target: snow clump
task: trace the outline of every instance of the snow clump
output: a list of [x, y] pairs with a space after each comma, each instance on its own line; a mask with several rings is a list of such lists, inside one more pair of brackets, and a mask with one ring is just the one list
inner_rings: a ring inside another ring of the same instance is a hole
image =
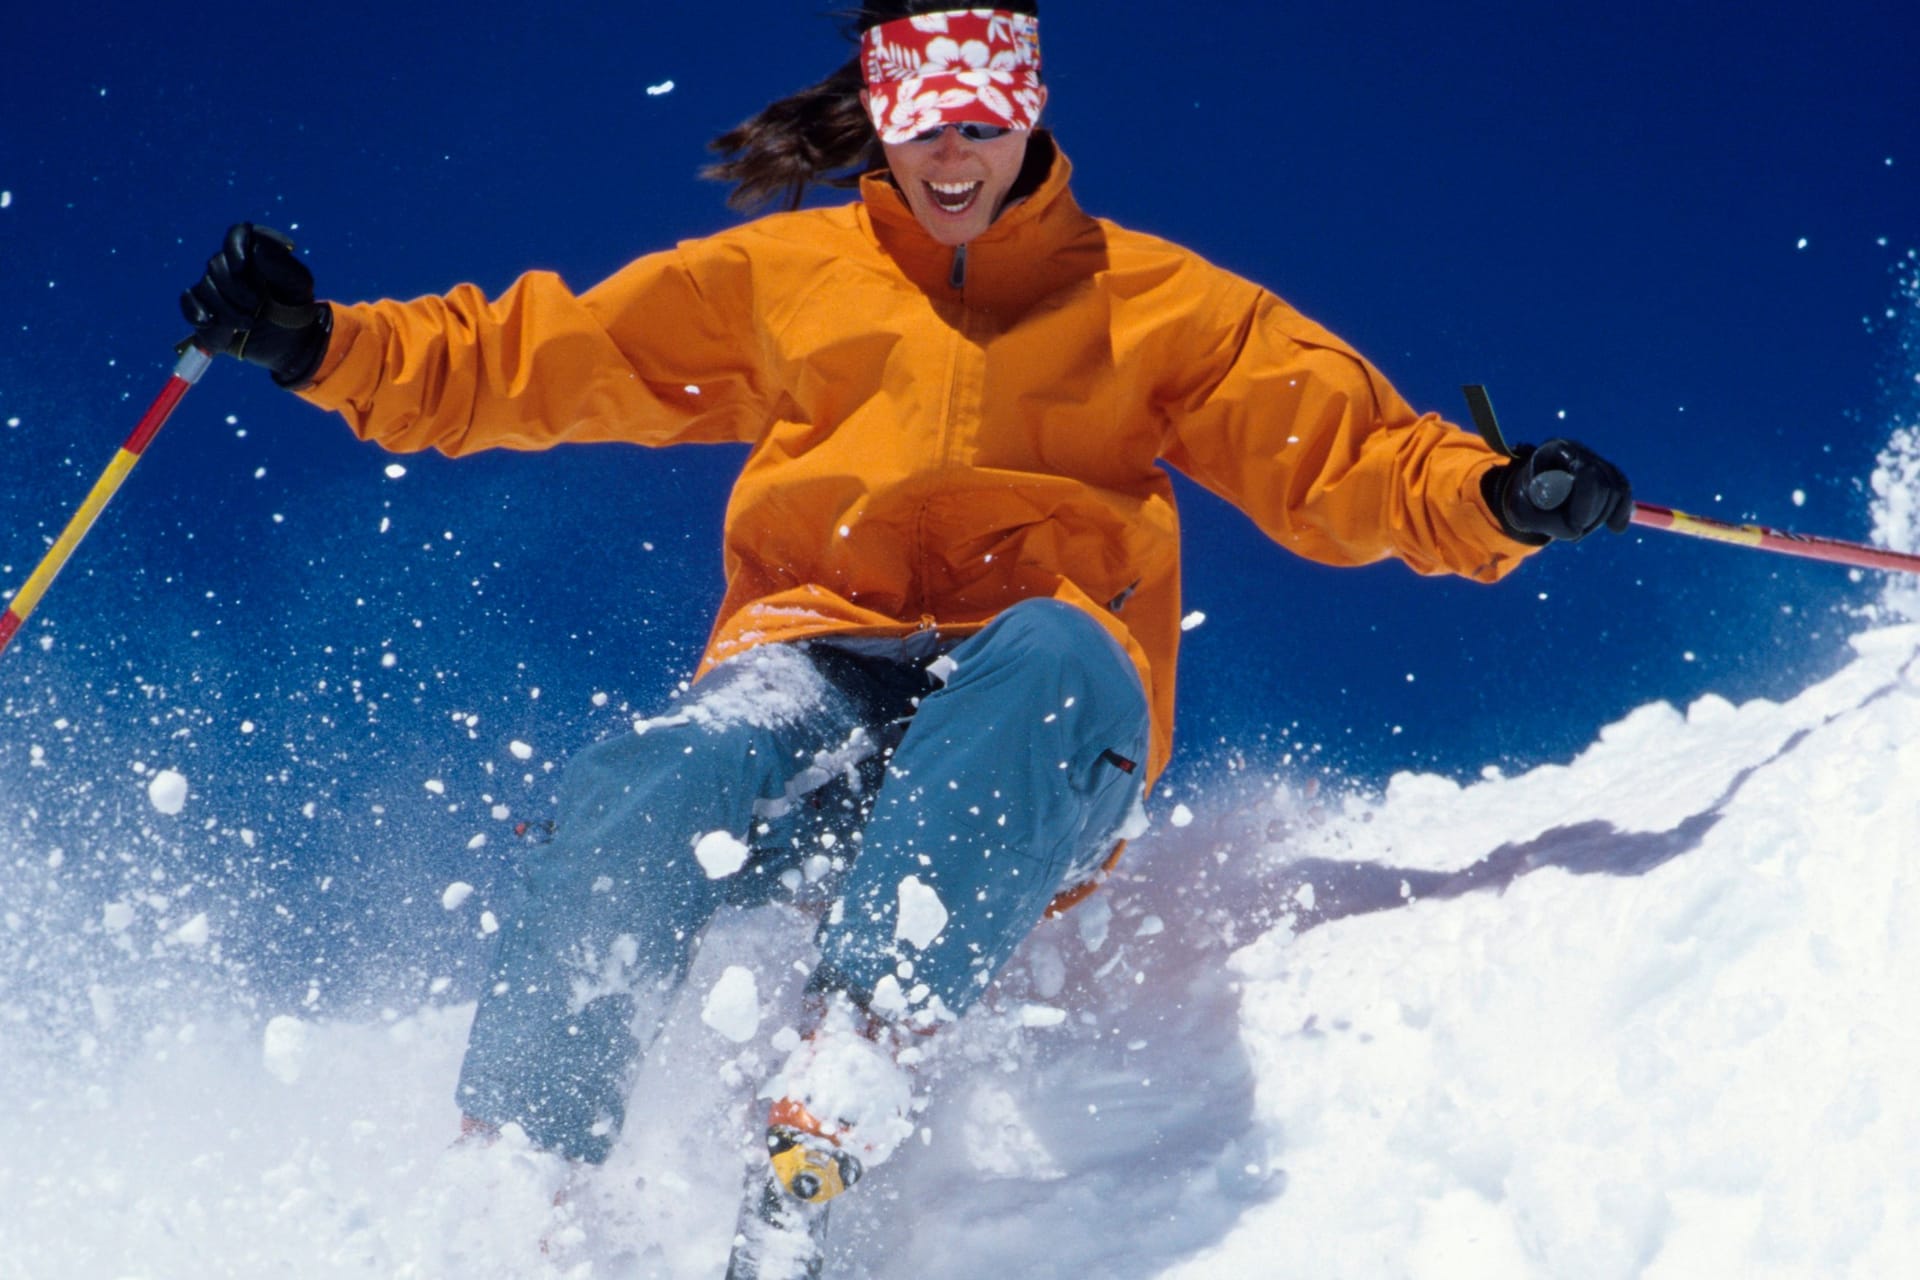
[[168, 816], [176, 816], [183, 810], [189, 791], [188, 780], [180, 773], [170, 768], [157, 771], [148, 782], [148, 798], [153, 807], [159, 812]]
[[757, 984], [752, 971], [740, 965], [729, 965], [709, 989], [700, 1017], [703, 1023], [736, 1044], [743, 1044], [753, 1039], [759, 1030], [760, 1010]]
[[204, 947], [210, 939], [210, 925], [207, 915], [203, 912], [195, 915], [172, 934], [173, 941], [181, 945], [194, 948]]
[[896, 939], [904, 939], [917, 948], [924, 949], [931, 945], [945, 928], [950, 915], [935, 890], [912, 875], [903, 878], [898, 887], [899, 909], [895, 933]]
[[312, 1047], [312, 1029], [309, 1024], [291, 1016], [281, 1015], [271, 1019], [265, 1027], [262, 1043], [262, 1061], [268, 1073], [283, 1084], [292, 1085], [299, 1082]]
[[709, 879], [722, 879], [734, 874], [745, 864], [750, 853], [748, 845], [726, 831], [713, 831], [700, 836], [695, 845], [695, 855]]

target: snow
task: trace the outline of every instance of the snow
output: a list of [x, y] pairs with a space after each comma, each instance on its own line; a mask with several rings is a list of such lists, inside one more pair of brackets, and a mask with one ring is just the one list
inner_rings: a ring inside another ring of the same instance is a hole
[[458, 910], [474, 892], [474, 887], [465, 881], [456, 881], [447, 885], [441, 896], [441, 906], [448, 911]]
[[[1038, 1256], [1058, 1273], [1148, 1277], [1772, 1277], [1900, 1275], [1920, 1240], [1920, 1084], [1910, 1068], [1920, 1008], [1920, 873], [1906, 856], [1920, 841], [1920, 625], [1863, 630], [1847, 666], [1786, 702], [1649, 704], [1607, 726], [1575, 760], [1460, 783], [1405, 773], [1379, 794], [1313, 792], [1282, 771], [1186, 798], [1192, 821], [1143, 836], [1101, 895], [1036, 932], [979, 1009], [918, 1045], [917, 1100], [904, 1103], [883, 1058], [856, 1059], [837, 1078], [862, 1082], [840, 1105], [912, 1139], [836, 1211], [833, 1260], [843, 1276], [1027, 1274]], [[778, 909], [718, 921], [639, 1081], [624, 1137], [606, 1168], [584, 1175], [508, 1136], [490, 1147], [457, 1146], [453, 1090], [472, 1003], [416, 999], [396, 1013], [341, 1016], [210, 1007], [163, 977], [105, 963], [72, 1012], [21, 1022], [22, 979], [0, 988], [0, 1202], [9, 1205], [10, 1262], [21, 1275], [705, 1275], [718, 1271], [758, 1094], [782, 1083], [785, 1050], [815, 1054], [798, 992], [810, 921]], [[99, 910], [96, 948], [198, 937], [177, 962], [207, 964], [209, 911], [182, 912], [146, 890]], [[928, 941], [944, 910], [931, 886], [901, 884], [901, 937]]]
[[709, 879], [721, 879], [732, 875], [745, 865], [751, 851], [746, 843], [726, 831], [713, 831], [701, 835], [694, 845], [695, 857]]
[[1037, 1028], [1058, 1026], [1065, 1022], [1068, 1016], [1066, 1010], [1052, 1006], [1036, 1004], [1028, 1004], [1021, 1008], [1018, 1015], [1020, 1024], [1025, 1027]]
[[910, 875], [900, 881], [897, 888], [898, 908], [895, 936], [920, 949], [929, 948], [945, 927], [949, 918], [949, 912], [933, 887]]
[[180, 945], [192, 948], [205, 947], [210, 939], [210, 922], [206, 914], [202, 912], [195, 915], [172, 933], [172, 940]]
[[291, 1016], [281, 1015], [269, 1020], [263, 1032], [261, 1060], [269, 1075], [285, 1085], [297, 1085], [304, 1071], [306, 1059], [314, 1049], [314, 1033], [309, 1024]]
[[[1261, 1084], [1258, 1115], [1286, 1140], [1287, 1193], [1244, 1219], [1228, 1239], [1170, 1275], [1240, 1274], [1276, 1235], [1296, 1240], [1285, 1274], [1334, 1274], [1360, 1256], [1405, 1256], [1411, 1274], [1445, 1275], [1448, 1259], [1471, 1259], [1475, 1275], [1895, 1275], [1920, 1233], [1920, 1179], [1900, 1154], [1920, 1138], [1920, 1089], [1904, 1069], [1919, 1011], [1920, 942], [1903, 924], [1920, 905], [1920, 877], [1896, 856], [1920, 835], [1920, 628], [1862, 637], [1856, 664], [1787, 705], [1707, 706], [1687, 718], [1645, 707], [1570, 766], [1460, 793], [1442, 813], [1382, 809], [1369, 853], [1412, 849], [1416, 822], [1437, 821], [1457, 846], [1478, 843], [1492, 894], [1473, 894], [1336, 920], [1297, 936], [1276, 930], [1234, 956], [1245, 985], [1243, 1032]], [[1347, 901], [1386, 888], [1329, 868]], [[1344, 1224], [1332, 1239], [1322, 1213]]]
[[750, 968], [731, 964], [712, 985], [704, 1002], [701, 1016], [703, 1023], [734, 1043], [743, 1044], [753, 1040], [759, 1029], [760, 1007], [757, 982]]
[[162, 769], [153, 774], [148, 783], [148, 799], [153, 808], [163, 814], [170, 816], [178, 815], [184, 808], [189, 792], [189, 783], [182, 774], [172, 769]]
[[760, 1096], [769, 1099], [788, 1098], [800, 1102], [813, 1115], [835, 1125], [842, 1147], [854, 1151], [869, 1170], [884, 1165], [915, 1128], [910, 1118], [913, 1102], [909, 1073], [897, 1063], [891, 1048], [868, 1037], [856, 1024], [851, 1012], [843, 1006], [829, 1010], [820, 1028], [797, 1047], [782, 1068], [763, 1085]]
[[[1908, 553], [1920, 552], [1920, 407], [1909, 401], [1907, 416], [1892, 423], [1888, 441], [1878, 455], [1869, 482], [1871, 492], [1872, 542], [1881, 546]], [[1901, 348], [1910, 369], [1920, 360], [1920, 252], [1908, 250], [1898, 284], [1902, 306], [1889, 310], [1889, 316], [1897, 319], [1901, 329]], [[1885, 616], [1920, 620], [1920, 575], [1896, 575], [1890, 579], [1881, 596]]]
[[727, 679], [712, 679], [702, 686], [700, 697], [671, 714], [633, 720], [633, 731], [641, 735], [657, 728], [693, 724], [706, 728], [720, 728], [732, 724], [748, 724], [765, 729], [803, 722], [820, 711], [825, 695], [825, 684], [817, 669], [803, 657], [785, 646], [771, 645], [746, 651], [725, 663]]

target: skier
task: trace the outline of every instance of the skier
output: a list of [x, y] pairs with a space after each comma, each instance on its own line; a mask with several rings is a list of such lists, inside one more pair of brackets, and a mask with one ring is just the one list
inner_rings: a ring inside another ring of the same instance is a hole
[[[1044, 912], [1094, 888], [1171, 751], [1179, 604], [1178, 532], [1166, 463], [1238, 506], [1284, 548], [1333, 565], [1397, 557], [1418, 571], [1497, 581], [1544, 543], [1627, 526], [1633, 503], [1623, 474], [1584, 445], [1558, 439], [1509, 461], [1433, 414], [1417, 415], [1365, 358], [1271, 294], [1180, 247], [1084, 214], [1069, 191], [1069, 160], [1044, 128], [1036, 3], [956, 10], [922, 0], [866, 0], [854, 58], [820, 83], [771, 105], [714, 142], [739, 207], [783, 199], [789, 209], [640, 259], [583, 294], [535, 271], [491, 301], [466, 284], [441, 297], [347, 305], [315, 301], [311, 275], [275, 232], [239, 224], [181, 304], [208, 349], [244, 358], [389, 450], [542, 449], [575, 442], [738, 442], [749, 448], [727, 510], [724, 596], [697, 683], [668, 713], [576, 755], [565, 772], [554, 839], [530, 851], [527, 898], [510, 916], [470, 1036], [457, 1098], [476, 1128], [518, 1124], [534, 1143], [584, 1162], [604, 1161], [621, 1128], [628, 1082], [709, 918], [724, 904], [762, 904], [824, 877], [829, 899], [808, 984], [822, 1020], [767, 1088], [779, 1184], [802, 1199], [826, 1199], [908, 1135], [911, 1092], [898, 1064], [922, 1033], [964, 1013]], [[800, 210], [806, 190], [858, 172], [853, 203]], [[1568, 494], [1544, 507], [1530, 482], [1547, 471]]]

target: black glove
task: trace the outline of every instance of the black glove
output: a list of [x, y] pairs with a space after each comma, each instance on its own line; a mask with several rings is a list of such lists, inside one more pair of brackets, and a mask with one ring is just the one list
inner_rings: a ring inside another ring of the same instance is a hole
[[180, 297], [182, 315], [195, 328], [194, 342], [210, 353], [230, 355], [268, 368], [279, 385], [292, 388], [308, 382], [325, 353], [331, 333], [331, 308], [315, 301], [312, 273], [295, 256], [293, 243], [280, 232], [242, 222], [229, 228], [221, 251], [209, 260], [204, 276]]
[[1634, 509], [1630, 483], [1618, 468], [1579, 442], [1555, 438], [1537, 448], [1521, 445], [1510, 462], [1484, 473], [1481, 493], [1509, 536], [1540, 546], [1551, 540], [1578, 541], [1604, 525], [1616, 533], [1628, 529]]

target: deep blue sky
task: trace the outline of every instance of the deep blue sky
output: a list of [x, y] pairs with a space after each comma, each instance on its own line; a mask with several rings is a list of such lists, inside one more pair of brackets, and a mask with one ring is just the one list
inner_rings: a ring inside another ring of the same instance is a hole
[[[1050, 114], [1089, 210], [1180, 241], [1271, 288], [1363, 349], [1415, 403], [1461, 419], [1460, 382], [1486, 381], [1514, 439], [1571, 433], [1616, 458], [1648, 501], [1845, 537], [1866, 536], [1866, 477], [1907, 379], [1886, 322], [1896, 261], [1920, 241], [1920, 13], [1910, 3], [1174, 6], [1058, 2], [1044, 7]], [[551, 781], [506, 779], [508, 737], [536, 743], [536, 766], [622, 724], [617, 705], [653, 706], [692, 666], [719, 593], [717, 528], [735, 451], [586, 449], [534, 457], [412, 458], [396, 481], [384, 456], [247, 369], [222, 362], [195, 391], [0, 668], [0, 800], [50, 842], [142, 819], [131, 762], [172, 763], [190, 775], [210, 846], [244, 825], [266, 832], [284, 871], [348, 861], [399, 868], [484, 826], [477, 796], [490, 788], [537, 816]], [[164, 378], [181, 327], [173, 301], [234, 219], [293, 228], [327, 297], [412, 296], [470, 279], [493, 291], [536, 265], [585, 286], [643, 252], [729, 225], [721, 187], [695, 180], [707, 137], [835, 66], [846, 48], [812, 4], [497, 6], [424, 2], [231, 11], [36, 5], [11, 18], [0, 71], [0, 402], [0, 577], [18, 583]], [[1567, 757], [1623, 712], [1650, 699], [1787, 694], [1841, 660], [1845, 607], [1873, 597], [1841, 571], [1648, 533], [1552, 550], [1498, 589], [1415, 577], [1396, 565], [1335, 572], [1288, 558], [1217, 501], [1185, 486], [1189, 606], [1208, 615], [1185, 646], [1179, 781], [1209, 778], [1224, 740], [1269, 763], [1283, 734], [1366, 782], [1407, 766], [1468, 774]]]

